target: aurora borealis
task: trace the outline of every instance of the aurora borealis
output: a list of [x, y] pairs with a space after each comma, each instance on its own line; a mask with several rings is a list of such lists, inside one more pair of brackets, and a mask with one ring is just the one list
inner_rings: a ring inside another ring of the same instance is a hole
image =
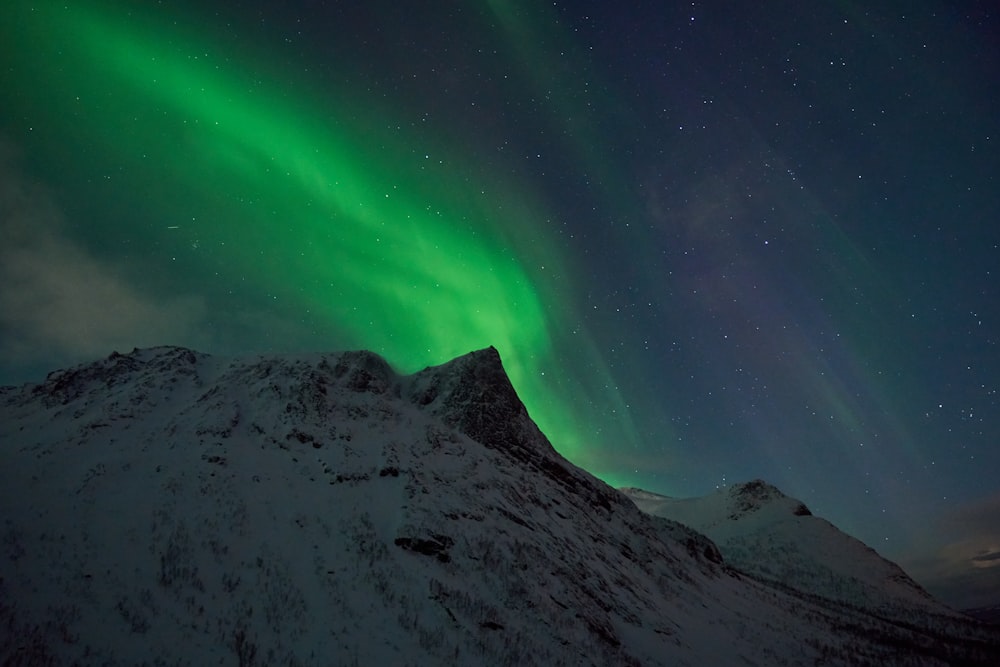
[[986, 603], [973, 589], [999, 592], [1000, 521], [997, 313], [997, 272], [1000, 265], [998, 112], [997, 16], [982, 2], [959, 11], [939, 3], [890, 3], [876, 11], [848, 1], [810, 8], [788, 3], [735, 10], [720, 3], [566, 3], [456, 0], [418, 9], [387, 2], [193, 3], [15, 2], [0, 9], [0, 211], [3, 215], [0, 364], [3, 383], [34, 381], [43, 371], [137, 346], [176, 343], [219, 354], [368, 348], [405, 373], [494, 344], [534, 419], [564, 455], [612, 484], [641, 486], [670, 496], [700, 495], [728, 482], [764, 477], [963, 604]]
[[[131, 17], [126, 21], [114, 11], [83, 5], [25, 12], [26, 38], [38, 48], [53, 46], [33, 61], [44, 69], [30, 75], [58, 81], [50, 110], [68, 95], [81, 104], [70, 125], [58, 118], [51, 121], [74, 134], [81, 125], [96, 142], [88, 146], [87, 162], [96, 159], [114, 172], [116, 196], [127, 189], [125, 206], [143, 215], [129, 224], [129, 232], [170, 247], [178, 236], [191, 245], [182, 281], [249, 280], [255, 288], [287, 303], [290, 313], [307, 313], [342, 346], [373, 347], [407, 372], [492, 344], [503, 350], [511, 376], [528, 402], [545, 406], [540, 419], [569, 449], [580, 440], [564, 401], [543, 399], [552, 386], [539, 380], [552, 363], [553, 327], [558, 324], [559, 308], [543, 307], [540, 281], [530, 273], [544, 268], [525, 265], [510, 237], [530, 235], [532, 251], [555, 268], [560, 260], [541, 230], [541, 211], [517, 201], [491, 173], [469, 181], [463, 159], [383, 120], [371, 119], [361, 103], [312, 89], [307, 81], [286, 96], [280, 80], [245, 76], [248, 63], [256, 73], [267, 65], [249, 56], [237, 66], [227, 62], [229, 55], [208, 53], [210, 37], [189, 36], [175, 27], [154, 39], [166, 19]], [[156, 192], [149, 192], [149, 164], [156, 164]], [[171, 201], [177, 191], [185, 192], [185, 202]], [[92, 108], [81, 102], [88, 98], [102, 100]], [[228, 275], [220, 275], [220, 258], [224, 259]], [[50, 30], [66, 39], [47, 40]]]

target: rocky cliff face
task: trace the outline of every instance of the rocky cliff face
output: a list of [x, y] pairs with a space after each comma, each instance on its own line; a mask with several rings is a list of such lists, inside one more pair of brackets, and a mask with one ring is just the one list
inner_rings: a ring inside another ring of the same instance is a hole
[[724, 562], [713, 541], [683, 524], [641, 513], [627, 498], [563, 459], [537, 429], [511, 386], [495, 349], [482, 350], [410, 376], [399, 376], [377, 355], [365, 352], [223, 359], [178, 348], [153, 348], [53, 373], [41, 384], [0, 390], [0, 650], [4, 664], [481, 664], [803, 664], [919, 660], [931, 665], [955, 657], [976, 661], [995, 649], [988, 634], [959, 623], [937, 627], [934, 634], [829, 605], [744, 575]]

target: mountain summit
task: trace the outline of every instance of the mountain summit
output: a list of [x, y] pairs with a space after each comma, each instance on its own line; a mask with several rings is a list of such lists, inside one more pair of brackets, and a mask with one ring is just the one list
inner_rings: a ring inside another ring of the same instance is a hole
[[826, 664], [987, 662], [998, 655], [996, 635], [959, 617], [928, 612], [918, 626], [778, 585], [726, 563], [714, 541], [682, 523], [643, 513], [626, 497], [560, 457], [530, 419], [491, 347], [405, 377], [372, 352], [220, 358], [173, 346], [133, 351], [50, 374], [41, 384], [0, 388], [0, 658], [3, 664], [498, 665]]
[[804, 503], [788, 496], [762, 479], [731, 485], [702, 498], [676, 499], [632, 488], [621, 489], [642, 511], [681, 522], [709, 536], [719, 547], [727, 562], [747, 573], [769, 582], [838, 603], [864, 609], [871, 613], [920, 623], [926, 615], [957, 616], [951, 609], [935, 600], [895, 564], [879, 556], [874, 550], [842, 532], [826, 520], [814, 516]]

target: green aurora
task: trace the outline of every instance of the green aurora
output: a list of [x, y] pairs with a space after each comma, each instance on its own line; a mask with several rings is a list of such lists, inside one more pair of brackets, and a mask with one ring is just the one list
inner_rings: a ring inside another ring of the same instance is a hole
[[[110, 11], [92, 3], [16, 5], [6, 10], [4, 38], [18, 65], [4, 73], [6, 91], [21, 90], [20, 97], [4, 102], [33, 120], [30, 132], [46, 136], [50, 164], [58, 164], [86, 197], [116, 201], [121, 217], [96, 216], [84, 222], [108, 241], [104, 253], [121, 237], [162, 249], [164, 267], [148, 266], [151, 282], [204, 284], [241, 285], [281, 303], [289, 318], [305, 312], [338, 348], [363, 347], [383, 353], [400, 371], [409, 372], [488, 345], [496, 346], [518, 391], [541, 428], [564, 454], [573, 459], [600, 429], [579, 416], [590, 396], [613, 393], [612, 404], [621, 402], [608, 371], [565, 304], [568, 271], [554, 241], [545, 234], [547, 212], [527, 188], [497, 174], [472, 179], [469, 159], [445, 141], [404, 126], [361, 94], [351, 90], [321, 90], [305, 72], [290, 76], [262, 55], [247, 51], [223, 35], [200, 34], [193, 16], [189, 26], [144, 9]], [[557, 351], [568, 347], [592, 377], [572, 387], [545, 370], [569, 361]], [[193, 244], [199, 251], [184, 253], [183, 274], [178, 276], [177, 255]]]

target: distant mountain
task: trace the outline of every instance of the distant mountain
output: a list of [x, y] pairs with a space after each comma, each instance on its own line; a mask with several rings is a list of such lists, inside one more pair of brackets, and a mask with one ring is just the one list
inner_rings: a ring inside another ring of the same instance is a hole
[[642, 513], [629, 499], [563, 459], [538, 430], [511, 386], [495, 349], [482, 350], [410, 376], [398, 376], [382, 358], [368, 352], [224, 359], [166, 346], [138, 351], [51, 373], [43, 383], [0, 389], [0, 661], [5, 665], [99, 664], [104, 665], [413, 665], [994, 664], [1000, 653], [997, 631], [915, 602], [926, 621], [917, 625], [811, 595], [726, 564], [712, 540], [680, 523]]
[[874, 550], [842, 532], [827, 521], [814, 516], [802, 501], [788, 497], [775, 487], [761, 480], [746, 483], [733, 485], [701, 498], [675, 499], [632, 488], [621, 489], [644, 512], [681, 522], [705, 534], [717, 544], [728, 563], [767, 582], [899, 620], [918, 622], [928, 615], [957, 616], [956, 612], [935, 600], [895, 564], [879, 556]]

